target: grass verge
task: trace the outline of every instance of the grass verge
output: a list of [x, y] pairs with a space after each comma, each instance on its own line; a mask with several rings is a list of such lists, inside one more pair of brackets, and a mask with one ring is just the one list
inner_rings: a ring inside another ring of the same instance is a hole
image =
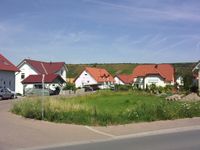
[[[173, 102], [164, 100], [164, 98], [159, 97], [142, 92], [119, 92], [105, 91], [101, 91], [91, 95], [89, 95], [71, 98], [61, 97], [46, 97], [44, 100], [44, 120], [55, 122], [67, 123], [89, 125], [108, 125], [125, 124], [133, 122], [146, 122], [160, 120], [168, 120], [182, 118], [187, 118], [196, 117], [200, 116], [200, 102], [189, 103], [183, 102]], [[16, 114], [29, 118], [37, 119], [41, 120], [41, 97], [35, 98], [29, 98], [25, 100], [19, 101], [14, 104], [11, 111]]]

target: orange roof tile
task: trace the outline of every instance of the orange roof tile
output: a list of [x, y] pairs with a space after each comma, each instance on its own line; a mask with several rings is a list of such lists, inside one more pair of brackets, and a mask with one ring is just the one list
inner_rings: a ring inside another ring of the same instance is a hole
[[157, 74], [161, 76], [161, 77], [165, 79], [165, 81], [172, 82], [174, 82], [174, 72], [175, 74], [174, 67], [172, 65], [168, 64], [153, 64], [151, 65], [138, 65], [133, 71], [133, 76], [134, 78], [139, 77], [139, 76], [144, 77], [148, 75]]
[[113, 75], [111, 75], [107, 72], [108, 71], [102, 68], [96, 68], [90, 67], [86, 67], [85, 70], [98, 82], [114, 82], [114, 80], [112, 76]]
[[128, 75], [123, 74], [119, 75], [116, 75], [118, 78], [126, 84], [130, 84], [133, 83], [133, 75]]

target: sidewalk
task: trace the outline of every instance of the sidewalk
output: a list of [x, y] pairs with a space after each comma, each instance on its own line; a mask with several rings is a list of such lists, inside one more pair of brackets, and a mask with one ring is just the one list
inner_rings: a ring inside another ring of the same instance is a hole
[[53, 145], [68, 144], [85, 142], [89, 142], [101, 140], [105, 140], [112, 139], [118, 137], [127, 135], [147, 132], [152, 131], [157, 131], [157, 130], [187, 127], [200, 126], [200, 118], [184, 119], [177, 120], [171, 121], [160, 121], [148, 123], [138, 123], [134, 124], [113, 126], [105, 127], [92, 127], [77, 125], [64, 124], [50, 123], [50, 122], [26, 119], [8, 112], [12, 104], [11, 100], [6, 101], [0, 101], [0, 149], [5, 150], [22, 149], [38, 147], [44, 147]]

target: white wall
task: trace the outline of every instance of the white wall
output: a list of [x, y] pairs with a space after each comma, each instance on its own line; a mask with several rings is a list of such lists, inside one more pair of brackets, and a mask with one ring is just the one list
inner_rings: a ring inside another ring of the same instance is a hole
[[137, 88], [144, 89], [144, 87], [143, 80], [144, 82], [144, 77], [136, 77], [138, 78], [134, 78], [133, 82], [134, 80], [133, 86], [137, 86]]
[[[23, 94], [23, 84], [20, 82], [22, 81], [30, 75], [35, 75], [38, 73], [32, 69], [29, 65], [25, 63], [26, 64], [24, 64], [19, 68], [20, 72], [17, 72], [15, 76], [16, 81], [15, 86], [16, 84], [15, 88], [15, 92], [18, 93]], [[25, 78], [23, 79], [21, 79], [21, 76], [23, 72], [25, 74]]]
[[144, 78], [144, 88], [146, 88], [146, 85], [156, 84], [154, 85], [158, 86], [162, 86], [162, 87], [166, 86], [166, 82], [165, 84], [164, 79], [159, 76], [155, 76], [157, 75], [153, 76], [148, 76]]
[[66, 71], [65, 67], [61, 67], [63, 68], [55, 74], [59, 74], [66, 82], [67, 78], [67, 69]]
[[97, 82], [90, 74], [85, 71], [83, 71], [80, 76], [76, 79], [75, 84], [76, 88], [81, 87], [81, 88], [85, 85], [97, 84]]
[[13, 91], [15, 91], [15, 72], [4, 71], [0, 71], [0, 86], [2, 87], [6, 87], [12, 90]]
[[184, 84], [183, 77], [179, 76], [181, 77], [178, 77], [176, 81], [179, 86], [183, 86]]
[[124, 85], [124, 81], [123, 83], [117, 76], [115, 78], [114, 76], [115, 84], [117, 84]]

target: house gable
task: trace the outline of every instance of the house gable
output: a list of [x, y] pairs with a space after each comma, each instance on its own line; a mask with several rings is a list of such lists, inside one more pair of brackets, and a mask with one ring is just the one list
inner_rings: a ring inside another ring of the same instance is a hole
[[194, 68], [193, 68], [192, 72], [194, 72], [200, 70], [200, 60]]
[[114, 77], [115, 83], [116, 84], [124, 85], [125, 83], [117, 76]]
[[6, 58], [2, 55], [0, 53], [0, 70], [3, 71], [17, 72], [18, 70], [19, 69]]
[[111, 74], [108, 73], [108, 71], [102, 68], [98, 68], [86, 67], [85, 71], [86, 70], [98, 83], [110, 82], [114, 82], [114, 80]]
[[115, 78], [116, 79], [121, 81], [121, 83], [126, 84], [132, 84], [133, 82], [133, 75], [130, 75], [122, 74], [120, 75], [116, 75]]
[[83, 87], [86, 85], [91, 85], [99, 83], [89, 74], [91, 73], [89, 73], [85, 70], [83, 71], [82, 72], [75, 80], [76, 81], [74, 81], [77, 88], [80, 87], [82, 88]]

